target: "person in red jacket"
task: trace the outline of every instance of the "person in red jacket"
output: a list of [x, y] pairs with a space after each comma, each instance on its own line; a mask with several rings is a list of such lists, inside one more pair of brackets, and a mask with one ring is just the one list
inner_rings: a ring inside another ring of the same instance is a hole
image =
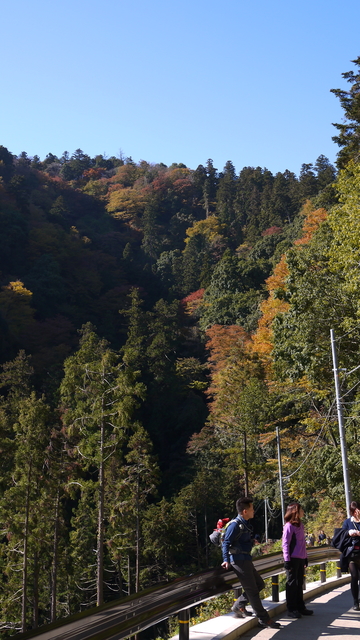
[[300, 618], [304, 615], [312, 615], [313, 611], [306, 608], [303, 598], [303, 590], [304, 568], [308, 564], [306, 547], [304, 526], [302, 520], [305, 511], [297, 501], [288, 505], [284, 518], [285, 522], [283, 530], [282, 543], [284, 562], [284, 566], [286, 570], [286, 596], [288, 616], [294, 618]]

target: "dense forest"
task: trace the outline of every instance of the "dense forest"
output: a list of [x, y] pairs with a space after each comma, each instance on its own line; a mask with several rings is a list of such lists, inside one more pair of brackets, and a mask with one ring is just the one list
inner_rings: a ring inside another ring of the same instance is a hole
[[235, 499], [244, 492], [280, 505], [275, 428], [280, 430], [286, 494], [301, 500], [308, 512], [327, 513], [344, 505], [342, 473], [330, 345], [330, 328], [336, 332], [352, 486], [359, 475], [359, 425], [360, 303], [360, 57], [354, 70], [344, 74], [349, 90], [334, 90], [345, 112], [334, 139], [340, 148], [336, 168], [323, 155], [301, 167], [299, 177], [287, 170], [274, 175], [266, 168], [246, 166], [238, 174], [230, 160], [220, 172], [210, 159], [193, 170], [178, 162], [169, 166], [119, 157], [89, 156], [80, 149], [58, 157], [49, 152], [44, 160], [21, 153], [18, 157], [0, 145], [0, 527], [0, 625], [3, 638], [92, 606], [218, 562], [216, 551], [209, 548], [208, 536], [220, 516], [233, 516]]

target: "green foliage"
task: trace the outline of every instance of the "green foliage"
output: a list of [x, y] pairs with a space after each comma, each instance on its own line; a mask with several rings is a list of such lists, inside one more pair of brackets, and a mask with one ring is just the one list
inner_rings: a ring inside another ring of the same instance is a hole
[[200, 309], [200, 327], [204, 330], [215, 324], [229, 325], [238, 324], [248, 329], [255, 329], [258, 317], [258, 308], [261, 298], [260, 285], [269, 274], [270, 266], [264, 259], [253, 260], [237, 258], [228, 249], [214, 269]]
[[359, 112], [360, 98], [359, 86], [360, 76], [359, 72], [360, 60], [360, 56], [352, 61], [358, 68], [355, 72], [351, 71], [342, 74], [344, 79], [352, 85], [349, 91], [338, 89], [330, 90], [339, 98], [341, 106], [344, 110], [344, 123], [334, 125], [340, 133], [332, 138], [341, 148], [338, 154], [338, 160], [337, 164], [340, 169], [344, 168], [351, 159], [358, 161], [359, 157], [359, 142], [360, 120]]
[[[326, 491], [333, 501], [341, 499], [342, 486], [333, 414], [317, 443], [318, 430], [331, 406], [331, 375], [326, 336], [330, 324], [343, 333], [357, 325], [356, 273], [357, 247], [357, 166], [351, 166], [338, 177], [337, 190], [330, 186], [336, 173], [323, 155], [313, 164], [303, 165], [299, 178], [287, 171], [273, 175], [266, 169], [246, 167], [237, 174], [230, 160], [220, 175], [210, 159], [194, 171], [179, 163], [167, 166], [121, 158], [90, 157], [79, 149], [58, 157], [51, 153], [42, 161], [23, 152], [16, 158], [0, 146], [0, 362], [4, 363], [0, 377], [0, 524], [3, 536], [0, 548], [0, 602], [4, 633], [36, 626], [97, 603], [221, 562], [216, 549], [209, 546], [208, 535], [220, 516], [233, 516], [235, 500], [245, 488], [278, 503], [275, 425], [280, 425], [285, 473], [295, 472], [287, 482], [288, 496], [301, 496], [308, 507], [316, 509]], [[292, 244], [304, 235], [300, 206], [308, 196], [336, 206], [317, 234], [299, 247]], [[353, 405], [346, 432], [352, 446], [349, 461], [352, 478], [358, 476], [358, 419], [356, 377], [353, 373], [346, 387]], [[274, 320], [268, 312], [266, 340], [256, 346], [256, 322], [264, 320], [265, 281], [277, 282], [270, 291], [287, 311]], [[355, 367], [359, 351], [355, 336], [342, 338], [341, 366]], [[273, 276], [272, 270], [286, 250], [287, 260]], [[279, 275], [288, 269], [288, 281], [283, 283]], [[341, 226], [349, 229], [342, 244]], [[212, 345], [204, 344], [205, 329]], [[314, 444], [309, 463], [305, 457]]]

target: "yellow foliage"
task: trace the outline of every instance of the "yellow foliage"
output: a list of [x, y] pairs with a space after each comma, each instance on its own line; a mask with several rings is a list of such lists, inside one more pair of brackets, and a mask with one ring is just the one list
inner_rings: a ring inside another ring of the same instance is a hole
[[89, 180], [84, 186], [81, 190], [90, 195], [96, 197], [101, 198], [106, 195], [108, 188], [107, 182], [104, 178], [97, 180]]
[[108, 199], [107, 211], [113, 214], [115, 218], [120, 218], [123, 220], [130, 220], [141, 216], [143, 212], [145, 204], [145, 198], [141, 193], [131, 188], [123, 188], [125, 189], [120, 189], [110, 192]]
[[214, 216], [210, 216], [206, 219], [195, 222], [192, 227], [188, 228], [186, 231], [187, 238], [185, 239], [185, 243], [188, 243], [190, 239], [194, 236], [199, 235], [204, 235], [211, 244], [222, 232], [224, 228], [224, 225], [220, 224], [217, 217], [213, 215]]
[[34, 311], [31, 307], [32, 292], [24, 287], [23, 283], [19, 280], [11, 282], [2, 288], [0, 295], [0, 311], [8, 326], [10, 333], [17, 337], [24, 331], [33, 320]]

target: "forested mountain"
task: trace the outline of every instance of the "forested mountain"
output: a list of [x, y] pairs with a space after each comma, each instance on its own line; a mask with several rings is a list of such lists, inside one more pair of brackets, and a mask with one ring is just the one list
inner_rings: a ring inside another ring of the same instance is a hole
[[[275, 428], [280, 426], [287, 495], [301, 499], [309, 510], [341, 504], [343, 493], [328, 329], [334, 328], [339, 338], [339, 366], [350, 372], [359, 365], [359, 305], [358, 298], [360, 165], [358, 152], [359, 74], [343, 74], [351, 84], [350, 92], [336, 91], [344, 107], [347, 125], [338, 125], [339, 174], [324, 156], [302, 166], [299, 176], [287, 171], [274, 175], [265, 168], [244, 167], [238, 174], [230, 160], [220, 172], [210, 160], [194, 169], [175, 163], [169, 167], [125, 158], [90, 157], [80, 149], [59, 158], [50, 153], [44, 160], [0, 148], [0, 417], [1, 629], [4, 636], [48, 621], [217, 561], [206, 541], [219, 515], [232, 515], [234, 501], [243, 490], [279, 504]], [[343, 375], [351, 475], [358, 474], [358, 372]]]

